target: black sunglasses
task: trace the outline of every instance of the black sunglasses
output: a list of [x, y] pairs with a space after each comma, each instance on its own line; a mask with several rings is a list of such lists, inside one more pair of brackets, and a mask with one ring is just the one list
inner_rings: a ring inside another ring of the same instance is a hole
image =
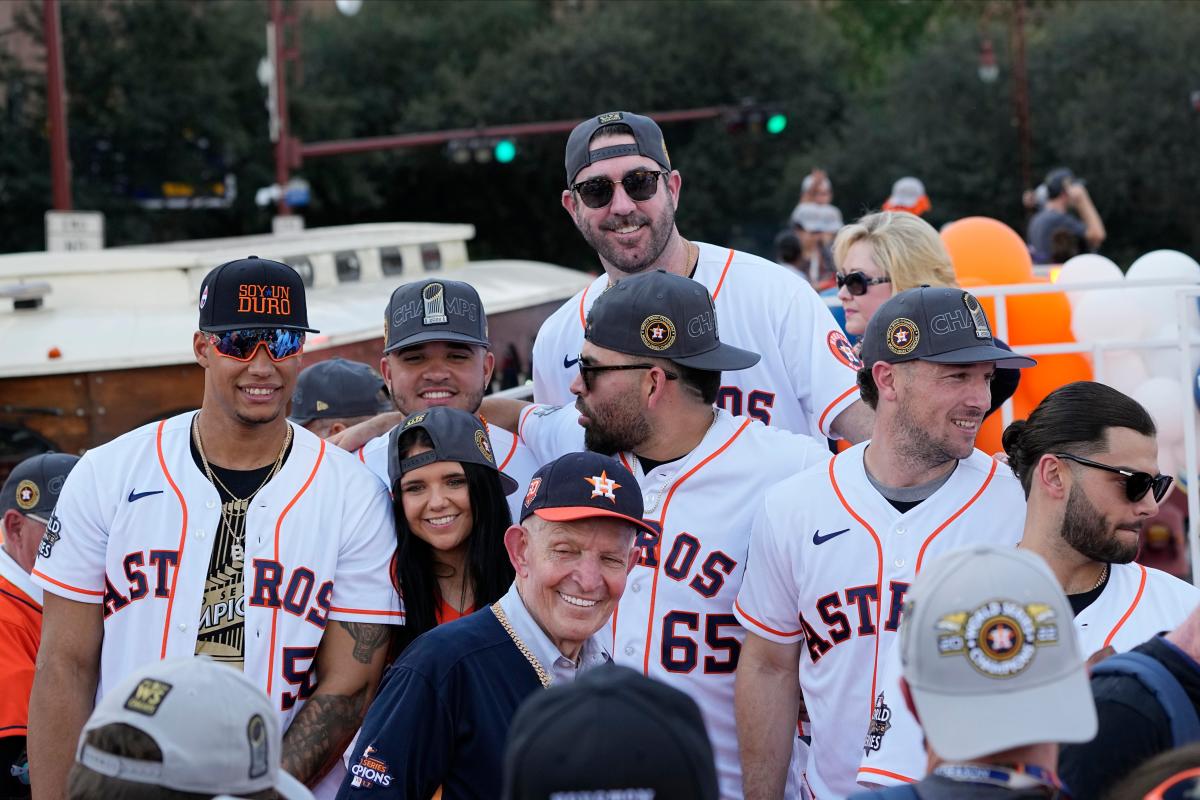
[[886, 277], [874, 278], [869, 278], [860, 270], [846, 274], [839, 272], [835, 273], [836, 284], [838, 289], [845, 287], [852, 296], [861, 296], [865, 294], [870, 286], [874, 285], [890, 283], [890, 278]]
[[1153, 490], [1153, 495], [1156, 502], [1161, 502], [1173, 481], [1173, 477], [1160, 474], [1153, 476], [1145, 472], [1137, 472], [1101, 463], [1066, 453], [1055, 453], [1056, 457], [1068, 459], [1083, 465], [1122, 475], [1126, 478], [1125, 485], [1126, 496], [1132, 502], [1139, 502], [1149, 491]]
[[[658, 187], [658, 177], [670, 174], [666, 171], [638, 170], [628, 172], [620, 181], [627, 195], [634, 201], [647, 201], [656, 195]], [[615, 182], [606, 177], [596, 177], [571, 185], [571, 190], [577, 192], [586, 206], [595, 209], [607, 206], [612, 200], [615, 188]]]
[[[615, 365], [598, 365], [584, 364], [581, 355], [578, 359], [578, 368], [585, 387], [588, 391], [592, 390], [591, 376], [596, 373], [640, 369], [654, 369], [657, 365], [642, 363]], [[670, 370], [662, 369], [668, 380], [674, 380], [680, 376]]]

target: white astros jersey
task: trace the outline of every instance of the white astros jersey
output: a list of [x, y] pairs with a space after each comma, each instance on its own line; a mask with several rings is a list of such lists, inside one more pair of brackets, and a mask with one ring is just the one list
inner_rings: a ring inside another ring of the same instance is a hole
[[869, 482], [863, 460], [866, 442], [839, 454], [829, 463], [771, 487], [755, 521], [746, 572], [736, 604], [736, 617], [750, 632], [779, 644], [801, 644], [799, 680], [811, 724], [811, 748], [805, 772], [806, 787], [819, 800], [844, 797], [858, 789], [855, 779], [879, 688], [879, 669], [894, 644], [908, 587], [923, 565], [944, 553], [970, 545], [1014, 546], [1022, 534], [1025, 500], [1019, 483], [1008, 468], [978, 450], [958, 463], [946, 483], [920, 504], [901, 515]]
[[[771, 483], [831, 458], [824, 441], [767, 427], [756, 421], [717, 410], [714, 423], [698, 446], [682, 459], [656, 467], [646, 474], [633, 453], [618, 456], [637, 478], [643, 495], [645, 519], [662, 532], [660, 538], [638, 532], [639, 556], [613, 618], [613, 660], [688, 693], [701, 708], [713, 747], [723, 799], [743, 797], [734, 715], [734, 674], [745, 633], [732, 613], [745, 566], [753, 514]], [[571, 426], [579, 429], [575, 410], [568, 406], [539, 415], [526, 411], [522, 421], [522, 435], [542, 443], [532, 449], [548, 455], [556, 441], [571, 444]]]
[[[517, 523], [525, 490], [533, 474], [542, 463], [535, 460], [533, 454], [520, 441], [516, 435], [489, 422], [485, 422], [498, 469], [513, 478], [518, 484], [518, 490], [507, 497], [513, 521]], [[388, 442], [391, 431], [369, 441], [355, 452], [358, 459], [373, 473], [377, 476], [390, 491], [391, 485], [388, 473]]]
[[[79, 602], [102, 604], [104, 633], [97, 697], [101, 696], [134, 669], [150, 661], [195, 654], [204, 583], [221, 512], [218, 491], [194, 462], [189, 448], [193, 411], [133, 431], [87, 453], [73, 469], [62, 491], [35, 564], [34, 578], [46, 591]], [[315, 689], [314, 657], [329, 620], [402, 625], [403, 610], [389, 576], [396, 545], [388, 492], [352, 456], [294, 424], [292, 450], [279, 472], [258, 492], [246, 513], [244, 589], [245, 674], [261, 686], [280, 712], [283, 729]]]
[[[721, 341], [761, 354], [761, 361], [749, 369], [725, 373], [716, 404], [733, 414], [753, 417], [771, 426], [817, 437], [829, 435], [831, 422], [859, 397], [855, 382], [860, 360], [817, 293], [793, 272], [756, 256], [698, 242], [699, 258], [693, 278], [708, 289], [716, 307]], [[533, 350], [534, 401], [561, 406], [575, 401], [568, 387], [578, 373], [576, 360], [582, 348], [585, 321], [592, 304], [607, 286], [608, 276], [603, 275], [551, 315], [538, 331]]]
[[[1111, 565], [1110, 576], [1100, 596], [1073, 619], [1084, 658], [1110, 645], [1119, 652], [1127, 651], [1153, 637], [1161, 631], [1176, 628], [1200, 603], [1200, 589], [1162, 571], [1133, 563]], [[888, 786], [919, 780], [925, 776], [926, 756], [919, 724], [902, 699], [899, 681], [902, 669], [898, 648], [893, 648], [881, 670], [882, 689], [889, 712], [888, 724], [878, 740], [879, 750], [865, 749], [858, 773], [860, 784]]]

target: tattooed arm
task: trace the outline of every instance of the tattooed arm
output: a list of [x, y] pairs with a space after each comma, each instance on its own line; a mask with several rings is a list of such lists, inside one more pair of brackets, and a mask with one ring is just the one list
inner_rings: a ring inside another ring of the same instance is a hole
[[390, 626], [336, 620], [327, 627], [316, 657], [318, 684], [316, 690], [292, 721], [283, 738], [282, 766], [303, 782], [313, 782], [340, 755], [357, 730], [378, 685], [385, 665], [387, 648], [392, 632]]

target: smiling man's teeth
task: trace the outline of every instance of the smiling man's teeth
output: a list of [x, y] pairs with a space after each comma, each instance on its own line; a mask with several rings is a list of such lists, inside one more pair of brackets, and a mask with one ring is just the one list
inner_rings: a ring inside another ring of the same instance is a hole
[[274, 389], [266, 388], [248, 387], [243, 389], [246, 393], [257, 396], [267, 396], [273, 393]]
[[565, 594], [561, 592], [558, 592], [559, 596], [565, 601], [572, 605], [585, 608], [589, 608], [594, 606], [599, 602], [596, 600], [589, 600]]
[[970, 430], [974, 430], [978, 425], [978, 421], [953, 420], [954, 424], [959, 427], [965, 429]]
[[625, 234], [634, 232], [640, 229], [641, 225], [627, 225], [615, 229], [617, 233]]
[[451, 397], [451, 393], [447, 391], [439, 390], [437, 391], [428, 391], [423, 393], [422, 396], [426, 399], [446, 399]]

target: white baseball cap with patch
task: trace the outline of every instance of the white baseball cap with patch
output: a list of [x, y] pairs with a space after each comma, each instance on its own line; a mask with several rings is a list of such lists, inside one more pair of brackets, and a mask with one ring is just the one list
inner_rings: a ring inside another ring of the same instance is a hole
[[[274, 789], [286, 800], [312, 800], [313, 794], [280, 766], [281, 737], [279, 716], [263, 691], [239, 671], [201, 656], [177, 658], [148, 664], [133, 672], [101, 699], [83, 729], [75, 758], [81, 765], [112, 778], [208, 795], [244, 795]], [[118, 756], [86, 743], [87, 732], [115, 723], [127, 724], [152, 738], [162, 752], [162, 762]]]
[[1070, 605], [1052, 572], [1040, 557], [1023, 550], [980, 547], [952, 552], [931, 563], [914, 582], [901, 627], [900, 642], [903, 671], [929, 745], [941, 757], [952, 760], [971, 759], [1038, 742], [1089, 742], [1097, 732], [1096, 711]]

